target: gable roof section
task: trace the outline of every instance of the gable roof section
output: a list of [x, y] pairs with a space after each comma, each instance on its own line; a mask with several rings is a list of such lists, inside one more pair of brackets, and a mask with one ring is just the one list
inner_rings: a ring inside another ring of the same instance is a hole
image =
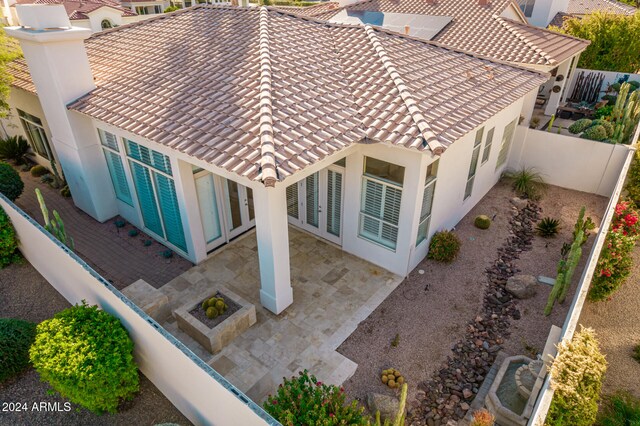
[[122, 16], [138, 16], [134, 12], [129, 9], [122, 7], [120, 3], [114, 0], [18, 0], [16, 4], [60, 4], [64, 6], [70, 20], [84, 20], [89, 19], [88, 14], [102, 7], [107, 7], [120, 11]]
[[[424, 151], [446, 147], [544, 82], [547, 76], [527, 70], [478, 58], [419, 40], [368, 27], [333, 24], [311, 20], [264, 8], [239, 8], [212, 6], [199, 6], [96, 34], [85, 42], [97, 89], [70, 105], [71, 109], [246, 177], [272, 184], [354, 143], [363, 141], [388, 143]], [[20, 60], [12, 65], [15, 85], [33, 91], [33, 84], [25, 77], [26, 65]], [[189, 73], [176, 73], [175, 69], [188, 69]]]
[[552, 32], [541, 33], [540, 29], [499, 16], [513, 4], [512, 0], [494, 0], [487, 6], [479, 5], [478, 0], [438, 0], [434, 5], [425, 0], [365, 0], [342, 8], [336, 2], [303, 8], [292, 8], [294, 13], [322, 20], [329, 20], [342, 10], [353, 11], [378, 11], [390, 13], [417, 14], [435, 16], [447, 16], [454, 19], [432, 39], [446, 46], [502, 61], [525, 65], [554, 66], [566, 59], [566, 55], [581, 52], [590, 42]]

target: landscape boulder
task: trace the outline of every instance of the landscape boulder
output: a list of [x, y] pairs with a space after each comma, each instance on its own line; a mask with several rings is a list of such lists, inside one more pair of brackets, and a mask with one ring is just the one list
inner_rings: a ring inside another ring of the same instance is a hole
[[536, 295], [536, 291], [537, 281], [536, 277], [529, 275], [514, 275], [507, 280], [506, 286], [506, 290], [510, 293], [515, 297], [519, 299], [527, 299], [532, 297]]
[[528, 203], [529, 202], [525, 199], [523, 199], [518, 197], [514, 197], [510, 199], [510, 202], [519, 210], [521, 210], [527, 207]]
[[367, 396], [367, 405], [373, 416], [378, 410], [380, 413], [380, 417], [382, 422], [388, 419], [392, 423], [399, 409], [399, 400], [394, 397], [376, 393], [369, 393]]

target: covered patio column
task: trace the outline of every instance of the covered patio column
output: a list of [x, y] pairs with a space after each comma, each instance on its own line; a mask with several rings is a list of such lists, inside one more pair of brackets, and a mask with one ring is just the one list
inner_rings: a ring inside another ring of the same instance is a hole
[[260, 296], [262, 305], [275, 314], [279, 314], [293, 302], [293, 293], [291, 285], [287, 210], [286, 209], [286, 188], [283, 184], [269, 188], [260, 186], [253, 189], [256, 217], [256, 232], [259, 260], [261, 285]]

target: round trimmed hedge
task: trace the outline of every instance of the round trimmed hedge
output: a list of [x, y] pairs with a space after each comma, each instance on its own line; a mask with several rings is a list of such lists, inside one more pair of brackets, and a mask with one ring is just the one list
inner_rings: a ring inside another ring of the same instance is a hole
[[445, 230], [435, 233], [433, 236], [429, 246], [428, 258], [438, 261], [448, 263], [452, 262], [458, 255], [461, 245], [461, 241], [454, 232]]
[[0, 206], [0, 269], [1, 269], [19, 260], [20, 256], [18, 252], [18, 239], [10, 219], [4, 210]]
[[26, 369], [30, 365], [29, 354], [29, 349], [34, 340], [36, 332], [36, 324], [24, 320], [0, 318], [0, 383], [18, 374]]
[[4, 194], [11, 202], [15, 201], [22, 193], [24, 189], [24, 185], [17, 171], [12, 166], [5, 162], [0, 162], [0, 193]]
[[64, 397], [98, 414], [105, 412], [115, 413], [121, 400], [132, 399], [139, 388], [138, 370], [133, 357], [133, 343], [126, 330], [117, 318], [95, 306], [90, 306], [84, 302], [58, 313], [52, 319], [46, 320], [37, 326], [37, 335], [30, 351], [30, 359], [41, 378]]

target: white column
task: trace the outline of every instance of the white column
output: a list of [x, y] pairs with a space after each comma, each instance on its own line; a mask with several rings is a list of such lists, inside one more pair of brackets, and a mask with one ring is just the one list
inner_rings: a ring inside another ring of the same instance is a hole
[[273, 188], [259, 187], [253, 189], [256, 217], [256, 227], [261, 283], [260, 297], [262, 305], [275, 314], [279, 314], [293, 302], [293, 292], [291, 287], [288, 224], [286, 206], [286, 185], [277, 185]]
[[71, 26], [63, 5], [16, 5], [21, 27], [5, 28], [7, 34], [19, 40], [47, 122], [52, 134], [52, 145], [59, 159], [61, 168], [69, 185], [74, 202], [78, 207], [99, 221], [104, 221], [117, 214], [117, 206], [114, 194], [110, 191], [104, 191], [104, 186], [110, 184], [108, 172], [100, 147], [96, 133], [89, 118], [67, 110], [67, 104], [92, 91], [95, 85], [83, 41], [91, 35], [91, 30]]
[[569, 58], [559, 65], [556, 77], [560, 75], [564, 77], [561, 81], [554, 81], [552, 87], [556, 86], [560, 86], [560, 91], [556, 92], [551, 91], [547, 105], [545, 109], [545, 115], [549, 116], [555, 114], [560, 102], [563, 92], [564, 87], [567, 83], [567, 77], [569, 69], [571, 65], [571, 58]]

